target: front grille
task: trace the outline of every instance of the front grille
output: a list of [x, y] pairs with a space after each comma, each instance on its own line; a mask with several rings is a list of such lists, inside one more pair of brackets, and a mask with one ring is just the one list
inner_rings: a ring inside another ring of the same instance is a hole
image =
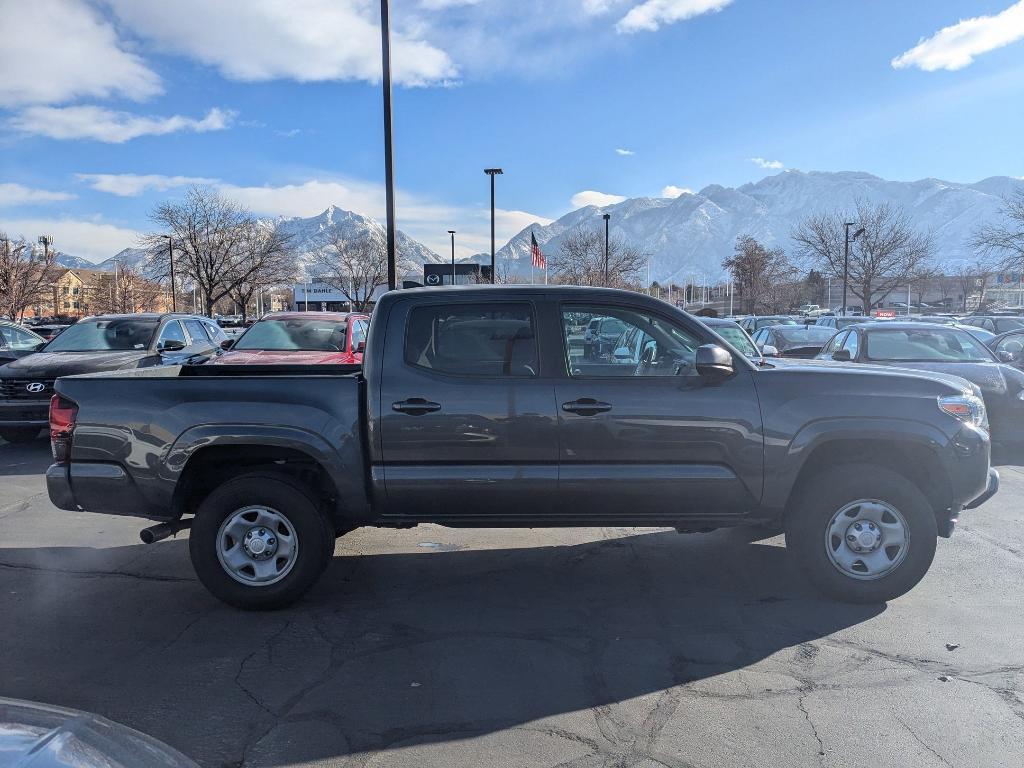
[[[0, 398], [10, 400], [48, 400], [54, 393], [54, 379], [5, 379], [0, 380]], [[33, 392], [27, 388], [34, 384], [43, 384], [42, 390]]]

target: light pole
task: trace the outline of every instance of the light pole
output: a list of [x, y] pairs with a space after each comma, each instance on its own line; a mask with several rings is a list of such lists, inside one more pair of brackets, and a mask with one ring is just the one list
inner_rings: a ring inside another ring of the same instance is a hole
[[605, 238], [604, 261], [604, 283], [607, 288], [609, 282], [609, 230], [610, 214], [605, 212], [602, 216], [605, 223]]
[[390, 291], [397, 288], [396, 231], [395, 222], [394, 180], [392, 130], [392, 104], [389, 15], [389, 0], [381, 0], [382, 71], [385, 171], [386, 195], [386, 241], [388, 265], [388, 287]]
[[455, 252], [455, 238], [456, 230], [447, 230], [451, 237], [451, 252], [452, 274], [452, 285], [454, 286], [456, 283]]
[[491, 227], [491, 283], [495, 283], [495, 176], [504, 174], [502, 168], [490, 168], [484, 170], [484, 173], [490, 177], [490, 205]]
[[176, 312], [176, 303], [175, 282], [174, 265], [173, 242], [173, 235], [164, 235], [168, 240], [168, 245], [170, 268], [171, 299], [172, 303], [172, 312]]
[[[844, 222], [845, 236], [844, 264], [843, 275], [843, 299], [842, 303], [843, 307], [842, 315], [846, 317], [848, 308], [847, 304], [849, 253], [850, 242], [856, 240], [864, 231], [863, 227], [857, 230], [851, 239], [850, 232], [850, 227], [854, 226], [855, 222]], [[870, 305], [870, 297], [866, 300]]]

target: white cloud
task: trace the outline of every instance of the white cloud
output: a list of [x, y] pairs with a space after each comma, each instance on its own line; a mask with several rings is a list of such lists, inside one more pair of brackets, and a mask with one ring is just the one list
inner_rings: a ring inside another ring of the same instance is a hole
[[896, 69], [915, 67], [925, 71], [946, 70], [959, 70], [972, 64], [975, 57], [1020, 40], [1024, 38], [1024, 2], [1018, 2], [994, 16], [981, 16], [963, 20], [942, 29], [929, 38], [921, 40], [915, 47], [892, 59], [891, 64]]
[[676, 185], [667, 185], [662, 190], [660, 196], [664, 198], [677, 198], [684, 194], [693, 194], [693, 190], [689, 188], [674, 186]]
[[100, 97], [121, 96], [136, 100], [147, 98], [161, 92], [160, 78], [135, 54], [125, 50], [118, 40], [114, 28], [87, 4], [78, 0], [6, 0], [0, 3], [0, 28], [3, 40], [0, 51], [0, 107], [39, 103], [57, 103], [80, 97]]
[[[378, 82], [381, 74], [379, 22], [374, 12], [375, 4], [364, 0], [305, 0], [296, 3], [283, 0], [176, 0], [172, 2], [139, 2], [135, 0], [108, 0], [120, 22], [164, 52], [182, 54], [218, 69], [227, 79], [246, 81], [289, 79], [304, 82], [351, 80]], [[402, 15], [392, 18], [392, 62], [394, 82], [407, 85], [421, 85], [448, 81], [458, 74], [448, 54], [402, 26]]]
[[0, 207], [70, 200], [75, 198], [75, 195], [70, 193], [35, 189], [16, 183], [0, 183]]
[[141, 233], [135, 230], [104, 223], [98, 218], [93, 220], [71, 219], [48, 219], [30, 218], [24, 219], [0, 220], [0, 230], [13, 237], [23, 236], [31, 242], [35, 242], [38, 236], [43, 233], [53, 235], [54, 239], [53, 247], [59, 251], [96, 261], [100, 261], [110, 257], [125, 248], [138, 245]]
[[711, 12], [717, 12], [731, 4], [732, 0], [647, 0], [631, 8], [616, 26], [617, 31], [625, 33], [633, 33], [641, 31], [656, 31], [660, 26], [682, 21]]
[[421, 0], [420, 5], [423, 9], [432, 11], [445, 10], [452, 8], [470, 6], [478, 4], [481, 0]]
[[776, 160], [769, 160], [759, 157], [753, 157], [748, 160], [763, 169], [768, 170], [779, 170], [784, 168], [784, 164], [780, 161]]
[[198, 119], [177, 115], [167, 117], [157, 116], [141, 116], [126, 112], [114, 111], [90, 105], [63, 107], [48, 107], [38, 106], [26, 108], [7, 121], [11, 128], [26, 133], [60, 140], [77, 139], [90, 139], [107, 143], [122, 143], [142, 136], [167, 134], [182, 131], [202, 132], [224, 130], [230, 125], [233, 119], [233, 112], [213, 108], [203, 118]]
[[636, 153], [632, 150], [621, 148], [616, 148], [615, 153], [621, 156], [631, 156]]
[[573, 195], [570, 201], [571, 206], [575, 209], [587, 206], [603, 207], [616, 204], [624, 201], [627, 197], [590, 190], [584, 190]]
[[216, 179], [200, 177], [178, 176], [169, 176], [154, 174], [139, 175], [135, 174], [99, 174], [77, 173], [75, 178], [86, 183], [95, 190], [123, 197], [136, 197], [150, 190], [163, 192], [177, 187], [196, 185], [208, 185], [216, 183]]

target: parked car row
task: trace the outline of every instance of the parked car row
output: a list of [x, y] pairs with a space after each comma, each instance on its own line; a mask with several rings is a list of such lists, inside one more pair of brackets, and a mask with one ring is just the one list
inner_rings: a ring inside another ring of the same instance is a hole
[[62, 376], [181, 364], [245, 365], [250, 364], [360, 364], [369, 320], [368, 316], [337, 313], [281, 313], [268, 315], [232, 339], [218, 323], [199, 315], [142, 313], [127, 315], [105, 315], [82, 319], [48, 341], [22, 326], [0, 321], [0, 437], [9, 442], [24, 442], [36, 438], [48, 423], [48, 408], [55, 380]]

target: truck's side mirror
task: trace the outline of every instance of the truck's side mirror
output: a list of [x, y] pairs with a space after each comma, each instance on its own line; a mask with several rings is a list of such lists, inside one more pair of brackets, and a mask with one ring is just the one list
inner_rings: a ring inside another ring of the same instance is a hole
[[764, 357], [779, 357], [779, 350], [775, 346], [766, 344], [761, 346], [760, 351]]
[[837, 349], [832, 354], [832, 359], [836, 361], [848, 362], [852, 359], [849, 349]]
[[159, 344], [158, 351], [162, 353], [182, 351], [186, 346], [184, 342], [176, 339], [166, 339]]
[[1012, 362], [1016, 359], [1014, 355], [1009, 351], [1004, 349], [999, 351], [998, 354], [999, 359], [1003, 362]]
[[714, 380], [720, 380], [732, 375], [734, 371], [732, 355], [722, 347], [714, 344], [706, 344], [699, 347], [696, 352], [696, 370], [701, 377]]
[[220, 348], [225, 351], [229, 350], [234, 344], [234, 339], [224, 339], [220, 344]]

